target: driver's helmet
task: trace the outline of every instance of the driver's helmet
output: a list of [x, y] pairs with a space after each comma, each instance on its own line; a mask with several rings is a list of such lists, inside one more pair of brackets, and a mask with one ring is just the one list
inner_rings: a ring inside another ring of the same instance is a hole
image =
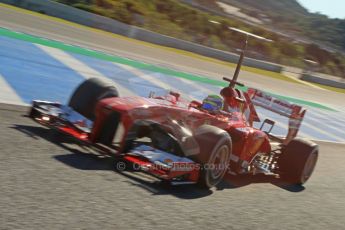
[[208, 95], [203, 101], [201, 108], [211, 112], [214, 112], [222, 110], [224, 102], [223, 103], [223, 98], [217, 95]]

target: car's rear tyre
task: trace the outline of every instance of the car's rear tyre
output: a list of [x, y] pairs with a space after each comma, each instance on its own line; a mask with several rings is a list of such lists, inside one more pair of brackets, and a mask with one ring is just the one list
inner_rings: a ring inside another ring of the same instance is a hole
[[198, 185], [203, 188], [210, 188], [215, 186], [222, 181], [224, 176], [228, 169], [230, 158], [232, 151], [232, 142], [231, 138], [227, 132], [223, 130], [213, 126], [208, 125], [204, 125], [196, 130], [195, 135], [196, 141], [199, 143], [200, 153], [195, 157], [195, 161], [201, 164], [200, 174], [199, 178]]
[[116, 97], [120, 96], [115, 86], [96, 78], [90, 78], [79, 85], [72, 95], [69, 102], [69, 106], [82, 115], [87, 118], [93, 121], [95, 118], [95, 108], [98, 101], [105, 98]]
[[283, 148], [282, 153], [278, 160], [279, 173], [281, 178], [286, 181], [293, 184], [300, 185], [304, 184], [309, 179], [313, 172], [318, 159], [318, 155], [319, 149], [317, 144], [313, 142], [303, 139], [297, 138], [293, 140], [287, 145]]

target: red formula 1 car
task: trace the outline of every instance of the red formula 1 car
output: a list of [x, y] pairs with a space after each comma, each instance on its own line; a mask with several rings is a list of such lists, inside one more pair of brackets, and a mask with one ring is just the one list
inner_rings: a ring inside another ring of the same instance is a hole
[[[136, 168], [163, 180], [176, 184], [196, 183], [207, 188], [217, 185], [223, 178], [226, 173], [237, 174], [246, 174], [267, 173], [279, 175], [283, 179], [295, 184], [304, 184], [312, 174], [318, 158], [318, 146], [313, 142], [296, 138], [297, 133], [302, 121], [305, 111], [300, 106], [276, 99], [261, 91], [254, 89], [243, 92], [235, 88], [235, 84], [239, 84], [234, 76], [233, 80], [223, 78], [230, 82], [229, 86], [222, 89], [219, 96], [224, 100], [220, 110], [210, 110], [202, 102], [185, 100], [177, 93], [171, 92], [163, 96], [156, 96], [152, 92], [148, 98], [138, 97], [120, 97], [115, 87], [96, 79], [88, 79], [78, 87], [72, 96], [68, 105], [42, 101], [34, 101], [29, 116], [41, 124], [57, 129], [63, 134], [69, 135], [80, 141], [97, 149], [100, 153], [113, 155]], [[275, 123], [268, 119], [263, 121], [260, 129], [253, 128], [253, 123], [260, 121], [255, 109], [257, 105], [289, 118], [289, 128], [287, 136], [283, 138], [274, 136], [270, 133]]]

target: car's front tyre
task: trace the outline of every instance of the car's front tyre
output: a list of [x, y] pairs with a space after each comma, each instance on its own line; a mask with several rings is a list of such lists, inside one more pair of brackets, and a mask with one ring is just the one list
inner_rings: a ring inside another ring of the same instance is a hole
[[99, 100], [112, 97], [118, 97], [119, 95], [118, 91], [117, 91], [116, 87], [107, 82], [105, 82], [97, 78], [90, 78], [79, 85], [74, 92], [71, 97], [69, 102], [69, 106], [82, 115], [90, 120], [95, 120], [95, 107]]
[[232, 142], [231, 138], [227, 132], [223, 130], [213, 126], [207, 125], [203, 125], [196, 131], [195, 136], [196, 140], [199, 144], [200, 152], [196, 158], [196, 161], [201, 165], [199, 178], [198, 185], [204, 188], [210, 188], [215, 186], [223, 180], [225, 174], [228, 170], [229, 163], [232, 150]]

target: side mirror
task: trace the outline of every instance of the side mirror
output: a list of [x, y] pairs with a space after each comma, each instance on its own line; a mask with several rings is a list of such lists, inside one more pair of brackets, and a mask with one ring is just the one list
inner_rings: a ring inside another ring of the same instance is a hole
[[235, 100], [241, 103], [245, 103], [245, 100], [241, 98], [237, 97], [236, 96]]
[[265, 119], [262, 124], [260, 128], [260, 130], [264, 132], [269, 134], [272, 130], [275, 124], [275, 122], [269, 119]]
[[154, 98], [155, 96], [155, 92], [151, 91], [150, 92], [148, 96], [148, 98]]

